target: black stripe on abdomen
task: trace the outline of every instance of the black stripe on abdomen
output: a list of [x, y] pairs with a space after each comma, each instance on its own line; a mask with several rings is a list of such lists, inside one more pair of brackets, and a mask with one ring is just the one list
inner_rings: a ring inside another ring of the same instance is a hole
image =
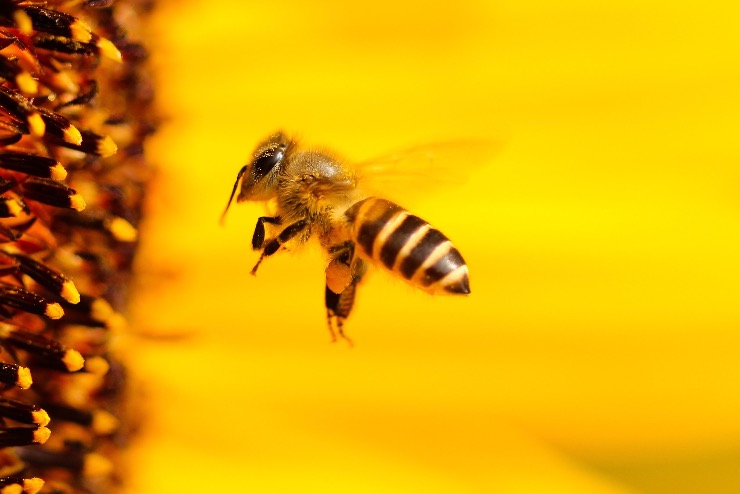
[[[400, 209], [397, 205], [396, 208], [383, 208], [381, 213], [377, 207], [371, 207], [369, 212], [360, 214], [366, 218], [360, 217], [361, 225], [357, 233], [357, 242], [364, 251], [367, 256], [372, 257], [373, 251], [373, 245], [378, 235], [383, 228]], [[377, 216], [371, 216], [375, 212]]]
[[399, 252], [406, 245], [413, 234], [420, 228], [426, 224], [425, 221], [416, 216], [408, 215], [387, 238], [379, 253], [380, 260], [388, 269], [392, 269], [394, 265]]
[[368, 257], [372, 258], [373, 254], [373, 245], [379, 234], [392, 218], [402, 210], [400, 206], [381, 199], [370, 198], [363, 201], [358, 204], [358, 209], [351, 214], [355, 215], [355, 224], [359, 224], [357, 231], [357, 243], [362, 249]]
[[428, 286], [440, 280], [453, 271], [461, 266], [465, 266], [465, 262], [457, 249], [453, 247], [447, 253], [434, 264], [426, 269], [423, 276], [420, 281], [423, 286]]
[[418, 269], [427, 259], [438, 246], [448, 240], [441, 232], [435, 229], [430, 229], [417, 243], [402, 261], [399, 267], [400, 272], [405, 278], [410, 280]]

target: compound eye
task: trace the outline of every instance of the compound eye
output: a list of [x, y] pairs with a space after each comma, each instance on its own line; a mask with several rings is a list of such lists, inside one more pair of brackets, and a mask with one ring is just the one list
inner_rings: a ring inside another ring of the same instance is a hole
[[283, 160], [285, 156], [285, 146], [281, 146], [274, 149], [269, 149], [260, 154], [253, 162], [252, 173], [254, 182], [257, 182], [265, 176]]

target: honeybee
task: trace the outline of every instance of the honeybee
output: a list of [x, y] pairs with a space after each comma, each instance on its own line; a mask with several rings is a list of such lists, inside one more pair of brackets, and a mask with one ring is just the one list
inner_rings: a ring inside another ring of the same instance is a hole
[[[237, 202], [254, 201], [274, 203], [275, 215], [258, 217], [252, 238], [252, 249], [262, 251], [250, 274], [255, 274], [264, 259], [276, 253], [289, 243], [302, 244], [315, 236], [327, 255], [325, 302], [328, 326], [334, 341], [337, 335], [349, 341], [344, 332], [344, 324], [353, 307], [357, 289], [370, 264], [378, 266], [403, 279], [415, 287], [429, 293], [466, 295], [470, 293], [468, 268], [460, 253], [443, 233], [391, 201], [363, 192], [357, 183], [362, 181], [362, 173], [328, 152], [302, 148], [282, 132], [276, 132], [256, 147], [251, 161], [240, 169], [222, 217], [222, 222], [239, 188]], [[280, 231], [274, 236], [267, 239], [265, 224], [275, 225]]]

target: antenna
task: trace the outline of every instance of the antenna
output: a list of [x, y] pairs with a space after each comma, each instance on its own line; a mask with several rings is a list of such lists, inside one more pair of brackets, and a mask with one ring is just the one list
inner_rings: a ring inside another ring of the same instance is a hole
[[221, 216], [220, 220], [220, 224], [223, 225], [224, 223], [226, 214], [233, 200], [235, 194], [237, 190], [239, 183], [247, 169], [249, 165], [244, 165], [239, 171], [231, 193], [229, 200], [225, 209]]

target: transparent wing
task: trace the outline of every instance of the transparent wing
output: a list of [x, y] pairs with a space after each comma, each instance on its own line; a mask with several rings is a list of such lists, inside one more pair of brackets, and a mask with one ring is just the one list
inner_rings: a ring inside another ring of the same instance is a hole
[[367, 195], [378, 196], [403, 204], [414, 196], [439, 193], [452, 187], [459, 186], [467, 182], [473, 170], [491, 163], [495, 154], [501, 147], [501, 143], [481, 140], [457, 140], [416, 146], [353, 164], [357, 174], [359, 188]]

